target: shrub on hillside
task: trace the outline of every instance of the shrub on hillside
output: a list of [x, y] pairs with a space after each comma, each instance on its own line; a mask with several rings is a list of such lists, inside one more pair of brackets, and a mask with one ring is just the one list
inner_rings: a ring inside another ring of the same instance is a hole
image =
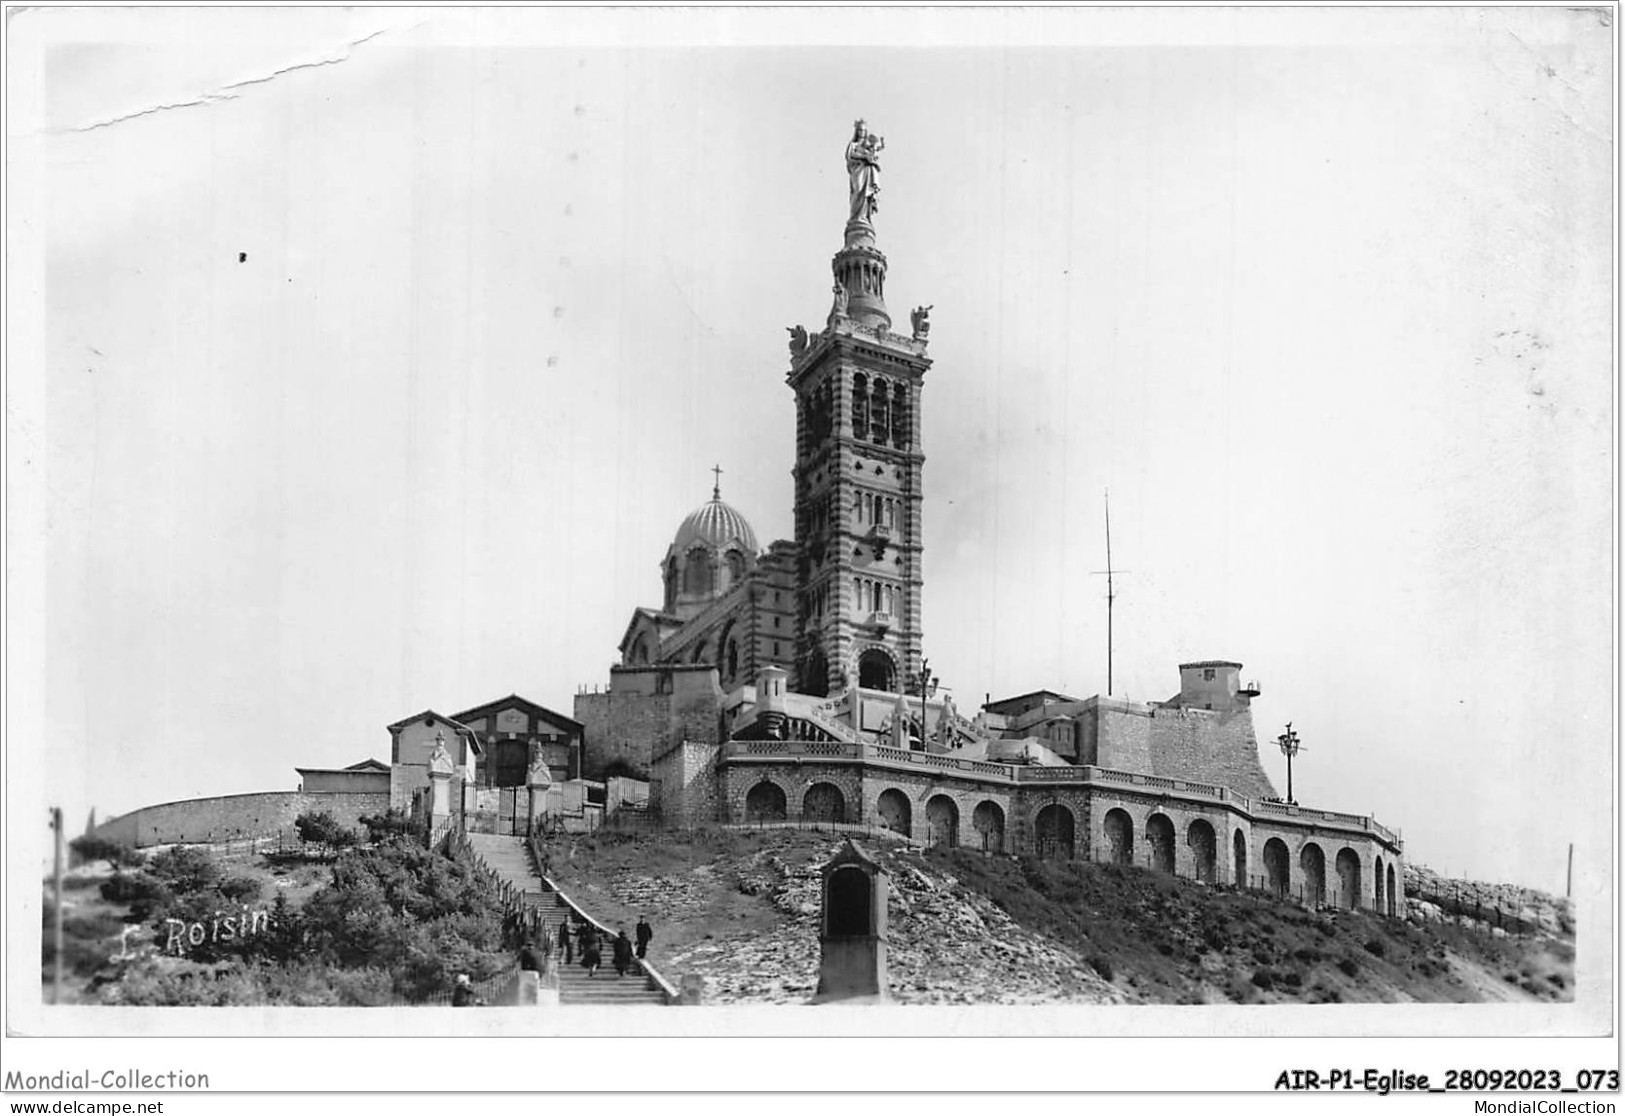
[[132, 848], [120, 842], [104, 837], [86, 834], [69, 841], [69, 848], [77, 862], [82, 863], [105, 860], [111, 868], [140, 862], [140, 857]]
[[131, 964], [118, 982], [109, 985], [103, 995], [103, 1001], [133, 1006], [223, 1006], [264, 1004], [266, 998], [253, 972], [237, 965], [215, 966], [183, 964], [177, 967], [171, 962], [145, 959]]
[[1366, 941], [1364, 945], [1366, 951], [1376, 957], [1381, 958], [1385, 956], [1386, 952], [1386, 945], [1381, 939], [1373, 938]]
[[1345, 957], [1338, 962], [1338, 968], [1347, 976], [1352, 978], [1358, 975], [1359, 971], [1359, 963], [1352, 957]]
[[326, 811], [303, 813], [296, 818], [295, 827], [303, 841], [328, 844], [340, 848], [358, 843], [358, 836], [354, 831], [344, 827]]
[[167, 883], [143, 871], [130, 872], [117, 872], [100, 886], [100, 895], [108, 902], [129, 905], [130, 911], [127, 921], [140, 923], [148, 920], [156, 909], [166, 906], [173, 901], [174, 893]]
[[412, 832], [413, 828], [412, 820], [406, 812], [400, 809], [390, 809], [385, 814], [363, 816], [358, 821], [367, 831], [369, 841], [374, 843], [385, 840], [393, 836], [406, 835]]
[[204, 849], [190, 846], [172, 846], [151, 857], [146, 864], [146, 870], [178, 894], [213, 889], [223, 878], [222, 869], [211, 853]]
[[217, 888], [218, 892], [227, 899], [244, 904], [251, 904], [261, 897], [263, 886], [260, 880], [246, 876], [233, 876], [222, 881]]
[[396, 994], [412, 1001], [447, 989], [456, 972], [467, 972], [476, 979], [491, 975], [510, 964], [502, 948], [500, 910], [472, 869], [403, 840], [392, 840], [374, 848], [349, 851], [334, 865], [331, 882], [308, 900], [299, 916], [301, 948], [309, 955], [344, 970], [380, 966], [388, 968]]
[[1252, 973], [1251, 983], [1262, 990], [1269, 990], [1273, 988], [1275, 981], [1274, 975], [1269, 968], [1259, 968]]
[[1113, 967], [1109, 958], [1103, 955], [1097, 954], [1089, 957], [1089, 963], [1101, 978], [1109, 982], [1113, 980]]

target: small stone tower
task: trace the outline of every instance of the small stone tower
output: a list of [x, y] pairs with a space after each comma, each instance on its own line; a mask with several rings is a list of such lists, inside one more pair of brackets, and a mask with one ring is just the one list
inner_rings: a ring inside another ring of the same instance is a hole
[[884, 870], [848, 839], [822, 870], [822, 897], [820, 927], [820, 972], [814, 1002], [838, 1001], [886, 1002], [889, 997], [886, 957], [888, 889]]
[[854, 685], [895, 692], [909, 692], [921, 663], [922, 471], [920, 400], [923, 378], [932, 361], [926, 356], [929, 307], [914, 310], [912, 335], [893, 333], [885, 299], [887, 257], [876, 247], [873, 219], [878, 197], [878, 153], [884, 144], [859, 121], [847, 150], [851, 205], [842, 248], [833, 256], [833, 302], [823, 331], [809, 336], [800, 326], [792, 331], [789, 384], [796, 394], [795, 535], [799, 551], [796, 585], [798, 610], [795, 690], [819, 696]]

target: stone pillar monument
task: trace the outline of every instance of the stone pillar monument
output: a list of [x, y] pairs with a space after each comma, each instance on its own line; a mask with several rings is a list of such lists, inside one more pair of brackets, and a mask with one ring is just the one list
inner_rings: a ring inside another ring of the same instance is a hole
[[838, 1002], [884, 1003], [889, 1001], [885, 943], [888, 892], [885, 872], [849, 839], [822, 870], [822, 907], [820, 925], [821, 962], [814, 1003]]
[[891, 747], [906, 751], [910, 749], [909, 709], [906, 696], [899, 691], [895, 700], [892, 721]]
[[453, 812], [451, 794], [451, 780], [456, 768], [445, 745], [444, 736], [437, 733], [436, 744], [429, 761], [430, 801], [431, 824], [450, 818]]
[[535, 833], [539, 825], [546, 815], [548, 798], [551, 790], [551, 775], [542, 750], [543, 746], [538, 744], [527, 774], [527, 788], [529, 796], [529, 832]]

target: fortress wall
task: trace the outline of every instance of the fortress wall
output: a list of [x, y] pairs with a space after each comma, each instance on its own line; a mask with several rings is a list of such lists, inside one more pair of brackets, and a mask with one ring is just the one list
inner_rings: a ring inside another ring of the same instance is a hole
[[683, 742], [657, 758], [651, 766], [650, 809], [657, 812], [663, 826], [687, 828], [709, 824], [717, 820], [717, 748], [710, 744]]
[[[1101, 706], [1097, 708], [1092, 718], [1085, 717], [1085, 738], [1080, 749], [1080, 762], [1091, 762], [1082, 757], [1093, 754], [1093, 764], [1110, 769], [1131, 772], [1153, 772], [1152, 749], [1152, 724], [1150, 716], [1145, 712]], [[1092, 723], [1094, 732], [1088, 731]]]
[[207, 843], [270, 834], [292, 827], [299, 814], [326, 811], [344, 826], [356, 826], [361, 816], [383, 813], [391, 804], [388, 792], [367, 792], [265, 792], [203, 798], [160, 804], [135, 810], [98, 826], [96, 834], [137, 847], [176, 843]]
[[1250, 709], [1222, 713], [1199, 710], [1162, 707], [1154, 710], [1149, 720], [1150, 761], [1146, 766], [1127, 768], [1164, 777], [1223, 786], [1249, 798], [1275, 797], [1277, 793], [1261, 766]]
[[598, 780], [610, 763], [620, 760], [634, 771], [647, 771], [652, 757], [665, 737], [671, 714], [671, 694], [631, 691], [576, 695], [573, 716], [584, 725], [582, 772], [584, 778]]
[[575, 695], [573, 717], [584, 726], [582, 770], [585, 778], [599, 780], [607, 766], [619, 759], [641, 778], [649, 774], [654, 758], [681, 741], [717, 743], [723, 695], [714, 669], [694, 670], [657, 666], [612, 669], [610, 689], [606, 692]]

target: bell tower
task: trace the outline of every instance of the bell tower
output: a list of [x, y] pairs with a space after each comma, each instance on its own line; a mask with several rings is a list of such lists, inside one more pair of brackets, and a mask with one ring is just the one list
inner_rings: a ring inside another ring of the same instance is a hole
[[796, 691], [821, 695], [852, 686], [902, 693], [916, 687], [921, 658], [922, 506], [921, 391], [931, 360], [926, 356], [929, 306], [911, 312], [912, 334], [894, 333], [885, 301], [886, 257], [875, 244], [879, 157], [885, 142], [858, 120], [846, 152], [850, 208], [842, 247], [833, 257], [833, 301], [823, 330], [813, 335], [799, 325], [791, 329], [789, 384], [796, 394], [795, 532], [798, 545]]

